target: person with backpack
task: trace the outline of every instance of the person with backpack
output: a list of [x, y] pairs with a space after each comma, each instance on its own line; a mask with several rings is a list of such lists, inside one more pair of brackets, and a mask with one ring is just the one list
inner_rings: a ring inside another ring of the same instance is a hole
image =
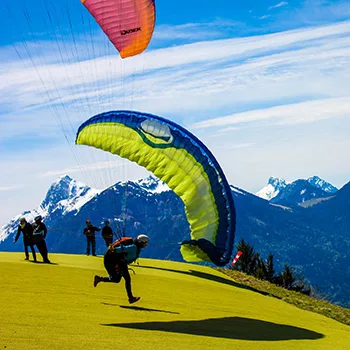
[[107, 220], [103, 223], [105, 223], [105, 225], [102, 229], [102, 236], [106, 244], [107, 249], [111, 243], [112, 245], [113, 241], [113, 233], [112, 229], [109, 225], [109, 221]]
[[125, 286], [128, 298], [130, 304], [137, 302], [141, 298], [133, 296], [131, 285], [131, 277], [127, 266], [138, 259], [142, 248], [146, 248], [150, 240], [148, 236], [144, 234], [142, 234], [133, 239], [129, 237], [124, 237], [116, 241], [109, 246], [104, 256], [104, 266], [109, 275], [108, 277], [103, 277], [95, 275], [94, 280], [94, 288], [101, 282], [107, 282], [120, 283], [122, 276], [125, 281]]
[[48, 257], [48, 251], [45, 239], [47, 234], [47, 229], [46, 225], [42, 222], [42, 217], [43, 216], [39, 215], [34, 218], [34, 223], [32, 223], [33, 231], [33, 242], [37, 247], [43, 259], [44, 264], [45, 263], [51, 263]]
[[25, 253], [25, 260], [29, 260], [29, 256], [28, 247], [32, 248], [31, 249], [34, 262], [36, 262], [36, 253], [34, 248], [33, 237], [33, 228], [31, 224], [27, 222], [25, 218], [24, 217], [20, 218], [20, 219], [18, 228], [17, 233], [14, 239], [14, 243], [16, 243], [19, 237], [21, 232], [22, 232], [23, 236], [23, 240]]

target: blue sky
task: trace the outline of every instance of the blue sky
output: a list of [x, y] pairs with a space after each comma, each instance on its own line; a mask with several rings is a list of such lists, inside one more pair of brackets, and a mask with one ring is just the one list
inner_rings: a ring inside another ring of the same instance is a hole
[[5, 7], [0, 16], [0, 158], [2, 169], [0, 188], [0, 224], [4, 224], [14, 216], [28, 209], [36, 208], [44, 197], [49, 185], [61, 175], [67, 174], [93, 187], [102, 188], [120, 180], [139, 178], [148, 174], [138, 167], [99, 151], [73, 145], [78, 126], [92, 115], [112, 109], [136, 109], [166, 117], [188, 128], [210, 148], [219, 161], [231, 184], [255, 193], [265, 185], [269, 176], [284, 177], [287, 181], [318, 175], [339, 188], [350, 180], [350, 120], [350, 3], [346, 1], [266, 1], [200, 0], [156, 1], [157, 21], [154, 35], [148, 49], [137, 57], [122, 61], [106, 37], [78, 0], [4, 0]]

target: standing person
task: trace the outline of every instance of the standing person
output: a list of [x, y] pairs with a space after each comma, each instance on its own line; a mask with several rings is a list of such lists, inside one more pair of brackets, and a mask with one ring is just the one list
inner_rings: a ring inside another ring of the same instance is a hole
[[25, 253], [25, 260], [29, 260], [29, 256], [28, 247], [32, 248], [31, 249], [34, 262], [36, 262], [36, 253], [34, 248], [33, 237], [33, 228], [31, 224], [27, 222], [25, 218], [21, 217], [19, 223], [17, 233], [14, 239], [14, 243], [16, 243], [19, 237], [21, 232], [22, 232], [23, 236], [23, 240]]
[[90, 220], [86, 220], [86, 225], [87, 225], [84, 229], [83, 233], [86, 235], [87, 241], [86, 255], [90, 255], [90, 246], [91, 244], [92, 251], [92, 255], [95, 256], [96, 256], [96, 246], [95, 233], [96, 231], [100, 231], [101, 229], [92, 225]]
[[105, 225], [102, 229], [102, 236], [106, 244], [107, 249], [109, 245], [113, 243], [113, 233], [112, 229], [109, 225], [109, 221], [107, 220], [103, 223], [105, 223]]
[[95, 288], [99, 282], [107, 282], [120, 283], [122, 276], [125, 281], [125, 286], [129, 303], [136, 303], [141, 298], [133, 296], [131, 286], [131, 277], [128, 269], [128, 265], [135, 261], [140, 256], [141, 249], [146, 248], [150, 240], [147, 235], [141, 234], [134, 239], [126, 237], [116, 241], [111, 245], [108, 248], [104, 256], [104, 265], [110, 277], [103, 277], [95, 275], [94, 280], [94, 286]]
[[46, 225], [42, 222], [42, 216], [40, 215], [35, 217], [34, 222], [32, 225], [33, 227], [33, 241], [34, 243], [37, 247], [43, 259], [44, 264], [45, 263], [51, 263], [49, 259], [48, 258], [48, 251], [45, 239], [47, 234], [47, 229]]

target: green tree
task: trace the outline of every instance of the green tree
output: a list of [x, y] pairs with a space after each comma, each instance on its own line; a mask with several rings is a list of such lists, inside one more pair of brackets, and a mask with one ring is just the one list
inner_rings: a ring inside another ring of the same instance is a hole
[[273, 279], [273, 277], [275, 273], [274, 266], [273, 258], [274, 258], [272, 253], [269, 253], [268, 258], [266, 264], [266, 278], [270, 283]]
[[267, 271], [266, 266], [263, 260], [259, 255], [257, 252], [257, 264], [255, 272], [255, 276], [256, 278], [266, 280], [267, 278]]
[[295, 277], [293, 273], [292, 268], [287, 264], [285, 264], [284, 269], [281, 274], [283, 282], [283, 287], [287, 289], [292, 289], [293, 283], [294, 283], [296, 278]]
[[255, 252], [253, 247], [249, 244], [245, 242], [243, 238], [242, 238], [238, 244], [236, 248], [237, 248], [237, 250], [242, 252], [242, 254], [240, 258], [236, 263], [234, 267], [234, 269], [236, 269], [242, 272], [246, 273], [250, 275], [254, 275], [256, 270], [258, 257], [259, 257], [259, 254]]

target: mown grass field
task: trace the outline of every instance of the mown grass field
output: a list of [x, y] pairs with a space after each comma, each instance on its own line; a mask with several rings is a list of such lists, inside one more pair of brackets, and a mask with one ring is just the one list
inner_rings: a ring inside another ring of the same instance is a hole
[[0, 253], [0, 349], [143, 349], [192, 349], [285, 349], [349, 349], [350, 339], [350, 327], [325, 316], [298, 308], [274, 297], [266, 296], [248, 289], [214, 269], [182, 263], [144, 259], [139, 260], [140, 265], [132, 266], [137, 275], [132, 275], [134, 294], [143, 298], [137, 303], [129, 306], [123, 284], [102, 283], [95, 288], [92, 284], [94, 274], [104, 274], [102, 258], [76, 255], [51, 254], [50, 258], [55, 264], [49, 265], [24, 261], [22, 253]]

